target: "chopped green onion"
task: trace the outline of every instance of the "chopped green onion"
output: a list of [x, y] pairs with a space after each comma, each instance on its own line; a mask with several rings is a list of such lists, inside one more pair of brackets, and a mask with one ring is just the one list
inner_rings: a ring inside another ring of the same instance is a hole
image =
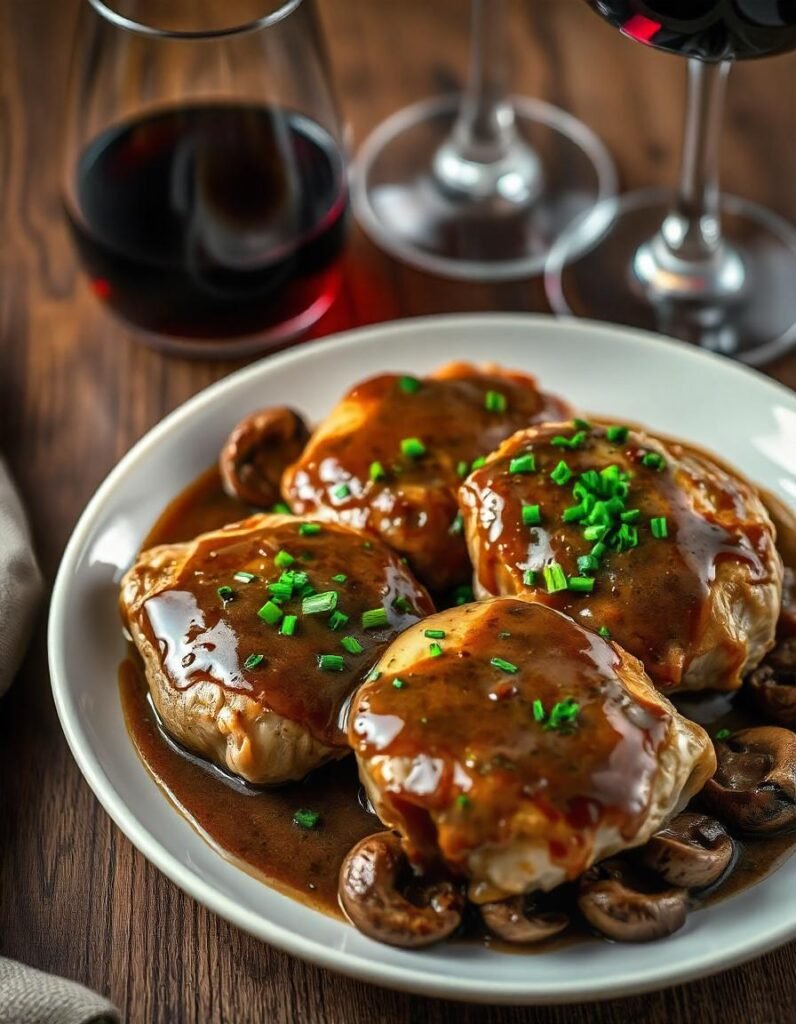
[[588, 541], [602, 541], [608, 531], [608, 527], [604, 525], [594, 525], [585, 527], [583, 534], [584, 538]]
[[217, 588], [217, 594], [224, 604], [228, 603], [234, 599], [235, 593], [232, 587], [225, 585]]
[[573, 474], [567, 463], [561, 459], [551, 472], [550, 477], [557, 485], [562, 486], [569, 482]]
[[539, 504], [523, 504], [521, 513], [523, 525], [528, 526], [534, 526], [541, 524], [541, 514]]
[[406, 684], [402, 679], [396, 677], [392, 682], [393, 688], [397, 689], [401, 689], [405, 688]]
[[399, 386], [402, 391], [407, 394], [413, 394], [420, 390], [422, 386], [422, 384], [420, 380], [412, 376], [404, 375], [399, 378]]
[[283, 613], [277, 604], [269, 600], [257, 612], [258, 616], [264, 621], [270, 625], [274, 625], [282, 619]]
[[264, 655], [260, 654], [250, 654], [244, 662], [243, 668], [248, 670], [253, 669], [260, 665], [264, 659]]
[[486, 392], [484, 404], [486, 410], [491, 412], [500, 413], [505, 412], [507, 407], [507, 400], [505, 395], [496, 391], [490, 390]]
[[331, 577], [332, 581], [339, 583], [343, 583], [346, 582], [347, 578], [346, 574], [342, 573], [338, 573]]
[[282, 502], [277, 502], [271, 507], [271, 512], [275, 514], [291, 514], [291, 509], [286, 503]]
[[628, 524], [623, 523], [615, 534], [613, 542], [619, 552], [636, 547], [638, 544], [638, 532], [636, 528]]
[[604, 626], [601, 626], [598, 631], [598, 633], [603, 639], [608, 640], [612, 639], [612, 634], [608, 628]]
[[458, 461], [456, 469], [457, 476], [461, 478], [465, 478], [469, 473], [469, 464], [465, 461]]
[[596, 572], [599, 568], [599, 559], [592, 554], [588, 554], [577, 558], [577, 565], [579, 572], [583, 574]]
[[538, 574], [535, 570], [529, 569], [524, 572], [523, 577], [523, 581], [524, 585], [529, 586], [535, 586], [537, 582]]
[[333, 489], [332, 494], [335, 498], [342, 500], [350, 496], [351, 492], [349, 485], [346, 482], [341, 483]]
[[592, 429], [592, 424], [588, 421], [576, 417], [573, 421], [573, 425], [576, 430], [583, 430], [588, 431]]
[[715, 740], [722, 741], [730, 737], [731, 733], [731, 730], [726, 728], [722, 728], [715, 733]]
[[593, 577], [575, 576], [569, 578], [567, 582], [568, 589], [577, 592], [590, 592], [594, 590], [595, 581]]
[[336, 607], [338, 599], [338, 593], [335, 591], [328, 591], [322, 593], [311, 595], [304, 598], [302, 602], [302, 614], [308, 615], [328, 612], [333, 611]]
[[320, 814], [316, 811], [304, 809], [297, 809], [293, 815], [292, 820], [295, 825], [303, 829], [310, 830], [314, 830], [318, 825], [320, 821]]
[[446, 630], [434, 629], [426, 629], [424, 632], [424, 636], [429, 639], [437, 640], [445, 638], [446, 634]]
[[471, 586], [466, 584], [462, 584], [455, 589], [453, 597], [455, 605], [459, 606], [470, 603], [474, 600], [474, 594]]
[[387, 476], [386, 470], [380, 461], [375, 461], [370, 464], [369, 471], [369, 476], [372, 481], [377, 482], [385, 480]]
[[500, 657], [494, 657], [490, 659], [490, 665], [504, 672], [511, 674], [518, 672], [518, 666]]
[[333, 631], [337, 631], [346, 625], [349, 620], [349, 616], [338, 610], [335, 610], [329, 618], [328, 623], [329, 628]]
[[426, 447], [420, 439], [415, 437], [401, 439], [400, 446], [403, 455], [410, 458], [415, 459], [419, 458], [425, 455], [427, 451]]
[[291, 599], [293, 591], [293, 586], [288, 583], [277, 582], [269, 584], [267, 588], [274, 598], [275, 600], [284, 601]]
[[653, 536], [658, 539], [665, 539], [668, 535], [668, 525], [666, 517], [655, 517], [650, 520], [650, 526]]
[[278, 568], [285, 569], [292, 565], [295, 561], [295, 558], [285, 550], [280, 550], [274, 558], [274, 565]]
[[461, 513], [457, 513], [449, 528], [449, 534], [454, 535], [458, 535], [462, 533], [463, 529], [463, 518]]
[[533, 453], [529, 453], [510, 459], [509, 472], [512, 474], [526, 474], [533, 473], [536, 468], [535, 457]]
[[580, 505], [567, 507], [563, 512], [561, 517], [564, 522], [578, 522], [586, 518], [587, 514], [585, 507], [581, 504]]
[[480, 456], [472, 461], [471, 466], [471, 472], [481, 468], [485, 465], [486, 461], [486, 456]]
[[467, 809], [471, 804], [471, 799], [467, 794], [461, 793], [457, 795], [456, 800], [457, 806], [462, 809]]
[[252, 573], [244, 571], [239, 571], [234, 574], [233, 578], [236, 582], [249, 584], [256, 579], [256, 575]]
[[620, 512], [620, 520], [624, 523], [632, 523], [638, 521], [641, 515], [640, 510], [636, 508]]
[[280, 626], [279, 634], [286, 636], [292, 636], [294, 635], [297, 623], [297, 616], [292, 614], [290, 615], [285, 615]]
[[613, 425], [607, 428], [606, 433], [607, 440], [612, 443], [622, 444], [626, 441], [629, 431], [627, 426]]
[[311, 522], [301, 523], [299, 527], [299, 533], [303, 536], [311, 536], [319, 534], [321, 532], [322, 528], [320, 524]]
[[379, 628], [389, 625], [388, 613], [384, 607], [363, 611], [361, 618], [362, 628], [366, 630], [375, 628]]
[[535, 721], [540, 723], [544, 721], [546, 717], [542, 701], [536, 698], [533, 702], [533, 716]]
[[339, 672], [344, 670], [345, 666], [344, 657], [334, 654], [322, 654], [318, 656], [318, 667], [323, 671], [332, 671]]
[[580, 711], [580, 705], [572, 698], [568, 698], [562, 702], [556, 702], [551, 709], [548, 719], [545, 725], [545, 729], [556, 730], [562, 730], [566, 729], [574, 724], [574, 720]]
[[350, 653], [355, 655], [363, 653], [364, 648], [356, 638], [352, 636], [343, 636], [340, 642], [344, 649]]
[[553, 593], [567, 589], [567, 578], [563, 569], [555, 560], [543, 568], [543, 573], [546, 586], [548, 593]]
[[594, 544], [590, 552], [591, 556], [598, 560], [602, 558], [607, 549], [606, 545], [603, 541], [599, 541]]
[[370, 674], [366, 677], [366, 681], [369, 682], [378, 680], [381, 676], [382, 673], [378, 669], [373, 669]]
[[414, 608], [405, 596], [401, 595], [394, 599], [392, 606], [397, 610], [404, 614], [409, 614], [414, 613]]
[[443, 649], [438, 642], [432, 642], [429, 646], [429, 655], [432, 657], [440, 657], [443, 653]]
[[581, 447], [586, 440], [587, 436], [586, 432], [582, 430], [574, 434], [570, 439], [560, 435], [553, 437], [550, 443], [554, 446], [559, 447], [563, 447], [569, 449], [575, 449]]
[[666, 462], [663, 456], [658, 453], [653, 451], [649, 451], [644, 454], [641, 460], [643, 465], [654, 470], [659, 471], [665, 467]]

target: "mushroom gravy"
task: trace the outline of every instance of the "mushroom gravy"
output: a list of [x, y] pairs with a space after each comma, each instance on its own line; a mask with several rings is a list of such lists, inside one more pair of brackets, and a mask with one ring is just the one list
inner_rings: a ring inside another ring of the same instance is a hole
[[[118, 684], [128, 732], [141, 759], [166, 796], [208, 842], [238, 866], [282, 892], [332, 916], [342, 917], [337, 896], [339, 867], [348, 851], [360, 839], [383, 828], [378, 819], [364, 808], [354, 757], [324, 766], [303, 781], [271, 789], [250, 786], [181, 749], [163, 733], [150, 700], [138, 655], [133, 649], [120, 667]], [[182, 541], [250, 515], [252, 509], [228, 497], [222, 490], [218, 470], [214, 466], [189, 486], [168, 506], [145, 540], [143, 547]], [[796, 837], [793, 833], [767, 838], [751, 838], [738, 842], [738, 857], [734, 869], [724, 882], [697, 898], [697, 905], [713, 903], [756, 883], [780, 866], [796, 848]], [[726, 695], [675, 699], [683, 713], [704, 725], [712, 735], [722, 728], [734, 729], [762, 724], [760, 717], [741, 700]], [[466, 935], [481, 938], [491, 948], [514, 952], [542, 952], [585, 937], [588, 933], [575, 919], [567, 934], [532, 947], [512, 947], [487, 935], [474, 914], [467, 918]], [[776, 500], [763, 496], [781, 535], [779, 546], [788, 564], [793, 564], [796, 544], [793, 515]], [[318, 828], [306, 829], [294, 823], [293, 815], [302, 808], [320, 813]]]

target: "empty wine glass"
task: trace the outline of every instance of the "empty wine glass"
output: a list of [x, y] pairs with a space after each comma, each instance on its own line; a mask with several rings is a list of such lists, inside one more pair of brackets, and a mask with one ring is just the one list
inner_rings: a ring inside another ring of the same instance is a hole
[[340, 131], [313, 0], [226, 0], [223, 4], [193, 0], [85, 0], [72, 62], [63, 186], [67, 219], [94, 293], [151, 345], [186, 354], [227, 356], [272, 347], [306, 329], [327, 310], [335, 296], [340, 275], [338, 261], [345, 234], [347, 187]]
[[[765, 56], [796, 48], [796, 0], [587, 0], [596, 12], [636, 41], [688, 57], [688, 93], [681, 171], [676, 192], [647, 189], [604, 202], [568, 227], [552, 250], [545, 273], [547, 294], [554, 311], [622, 323], [663, 332], [756, 365], [783, 353], [796, 342], [796, 229], [773, 212], [747, 200], [719, 193], [718, 173], [721, 121], [727, 76], [733, 60]], [[783, 153], [794, 157], [792, 139], [784, 138]]]
[[353, 168], [352, 204], [363, 229], [387, 252], [424, 270], [462, 279], [501, 280], [533, 275], [541, 270], [553, 241], [576, 216], [616, 191], [614, 166], [604, 146], [590, 130], [566, 112], [538, 100], [511, 97], [507, 89], [505, 60], [506, 34], [504, 0], [471, 0], [472, 13], [470, 69], [464, 93], [426, 100], [397, 112], [376, 128], [361, 147]]

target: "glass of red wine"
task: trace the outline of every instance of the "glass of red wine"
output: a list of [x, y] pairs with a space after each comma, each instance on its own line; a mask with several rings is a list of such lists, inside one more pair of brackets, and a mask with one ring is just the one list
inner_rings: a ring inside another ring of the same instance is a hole
[[186, 355], [231, 356], [276, 347], [307, 329], [331, 306], [340, 281], [339, 259], [346, 231], [347, 186], [339, 123], [313, 0], [85, 0], [78, 30], [70, 80], [64, 186], [65, 209], [75, 243], [95, 294], [152, 346]]
[[[592, 9], [632, 39], [688, 58], [688, 94], [680, 180], [674, 193], [651, 189], [632, 193], [602, 204], [571, 225], [553, 248], [546, 269], [547, 294], [554, 311], [622, 323], [658, 331], [756, 365], [769, 360], [796, 344], [796, 229], [773, 212], [754, 203], [720, 193], [718, 181], [719, 146], [725, 84], [732, 61], [763, 57], [796, 49], [796, 0], [587, 0]], [[792, 140], [783, 137], [783, 147], [792, 149]], [[592, 240], [584, 249], [582, 235]]]
[[539, 100], [512, 96], [508, 90], [506, 0], [471, 0], [471, 47], [469, 71], [463, 92], [427, 99], [398, 111], [377, 127], [362, 145], [352, 168], [352, 206], [361, 225], [376, 243], [392, 255], [419, 268], [448, 277], [471, 280], [512, 280], [541, 272], [553, 241], [573, 219], [616, 191], [614, 164], [600, 140], [582, 123], [563, 110]]

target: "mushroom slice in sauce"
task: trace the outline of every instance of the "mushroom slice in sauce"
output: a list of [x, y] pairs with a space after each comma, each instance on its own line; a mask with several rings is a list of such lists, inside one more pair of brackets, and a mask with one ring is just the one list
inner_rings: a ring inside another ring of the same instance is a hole
[[478, 596], [509, 595], [544, 603], [605, 631], [641, 661], [655, 684], [662, 690], [738, 689], [745, 672], [757, 665], [772, 645], [780, 602], [783, 568], [775, 543], [775, 530], [763, 504], [751, 485], [699, 454], [629, 427], [592, 424], [577, 420], [533, 426], [511, 437], [462, 483], [459, 497]]
[[608, 860], [594, 867], [581, 878], [577, 905], [589, 923], [606, 937], [623, 942], [645, 942], [671, 935], [684, 925], [688, 912], [688, 894], [684, 888], [665, 888], [657, 885], [655, 880], [619, 860]]
[[280, 481], [285, 468], [299, 457], [310, 436], [307, 425], [299, 413], [287, 407], [271, 407], [256, 412], [243, 419], [233, 430], [220, 453], [219, 467], [224, 488], [228, 495], [255, 508], [269, 509], [280, 500]]
[[339, 885], [339, 896], [342, 907], [354, 925], [362, 932], [372, 938], [390, 945], [407, 948], [425, 947], [446, 939], [458, 928], [461, 921], [464, 899], [461, 888], [449, 881], [424, 882], [416, 878], [411, 886], [412, 899], [407, 898], [403, 884], [411, 877], [411, 871], [398, 836], [391, 832], [382, 832], [361, 840], [347, 855], [341, 867]]
[[643, 862], [671, 885], [689, 888], [703, 888], [716, 882], [727, 870], [733, 860], [734, 842], [720, 822], [706, 815], [685, 811], [675, 818], [648, 842], [643, 851]]
[[715, 763], [711, 742], [702, 728], [684, 719], [652, 685], [638, 661], [564, 615], [545, 606], [506, 598], [466, 605], [439, 613], [408, 629], [391, 644], [376, 667], [378, 677], [365, 682], [352, 698], [347, 735], [359, 762], [360, 777], [382, 822], [401, 833], [409, 858], [418, 865], [444, 863], [456, 876], [468, 878], [471, 898], [481, 904], [536, 890], [548, 891], [579, 876], [594, 860], [646, 842], [713, 772]]
[[715, 775], [706, 783], [702, 797], [709, 809], [729, 827], [748, 833], [776, 833], [796, 826], [796, 733], [774, 725], [740, 730], [724, 741], [716, 743], [718, 765]]
[[521, 945], [531, 944], [543, 941], [562, 932], [569, 925], [569, 918], [564, 912], [538, 910], [532, 902], [532, 897], [516, 896], [502, 901], [483, 904], [478, 908], [484, 923], [491, 933], [507, 943]]
[[767, 656], [761, 665], [747, 678], [746, 682], [749, 692], [762, 715], [778, 724], [792, 730], [796, 728], [796, 634], [784, 638]]

